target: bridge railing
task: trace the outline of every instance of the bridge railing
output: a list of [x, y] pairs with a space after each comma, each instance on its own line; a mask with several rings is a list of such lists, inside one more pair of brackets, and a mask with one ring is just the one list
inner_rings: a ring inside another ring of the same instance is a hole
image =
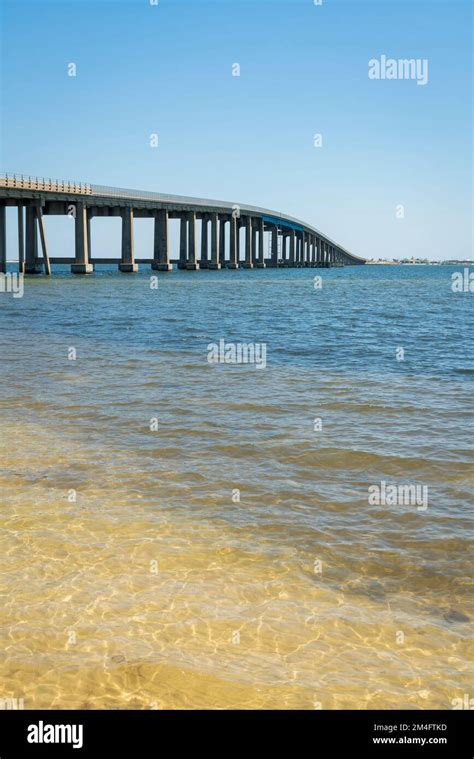
[[[263, 209], [253, 206], [243, 205], [210, 199], [197, 198], [190, 196], [168, 194], [124, 188], [61, 180], [54, 180], [50, 178], [42, 178], [28, 175], [7, 173], [0, 173], [0, 187], [19, 189], [28, 189], [44, 191], [74, 193], [79, 194], [96, 195], [117, 198], [168, 202], [180, 205], [191, 205], [214, 206], [229, 211], [235, 207], [247, 211], [252, 211], [260, 213]], [[283, 214], [278, 215], [283, 219]]]
[[129, 199], [158, 201], [174, 203], [179, 205], [212, 206], [228, 211], [238, 207], [246, 211], [260, 212], [261, 208], [245, 205], [212, 199], [198, 198], [192, 196], [188, 196], [160, 193], [149, 191], [143, 191], [126, 188], [122, 188], [99, 185], [91, 185], [94, 194], [110, 197]]
[[57, 192], [65, 192], [73, 194], [92, 195], [92, 185], [80, 182], [74, 182], [63, 180], [57, 180], [49, 178], [41, 178], [33, 176], [20, 174], [0, 173], [0, 187], [10, 188]]

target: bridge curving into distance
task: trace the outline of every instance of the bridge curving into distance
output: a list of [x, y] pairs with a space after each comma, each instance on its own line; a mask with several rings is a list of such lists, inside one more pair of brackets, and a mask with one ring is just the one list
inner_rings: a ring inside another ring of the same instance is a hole
[[[174, 263], [181, 269], [193, 270], [230, 268], [325, 267], [364, 264], [366, 260], [356, 256], [313, 227], [294, 218], [262, 208], [219, 201], [47, 179], [3, 173], [0, 177], [0, 272], [5, 273], [7, 265], [6, 226], [6, 206], [13, 206], [18, 208], [18, 253], [19, 271], [28, 274], [51, 273], [51, 264], [71, 264], [72, 273], [83, 274], [92, 272], [97, 264], [117, 264], [121, 272], [136, 272], [139, 264], [151, 264], [152, 270], [171, 271]], [[91, 254], [91, 220], [95, 217], [121, 217], [122, 223], [121, 258], [94, 258]], [[45, 218], [52, 215], [70, 215], [75, 219], [75, 258], [49, 258]], [[154, 218], [153, 258], [136, 260], [134, 248], [134, 218]], [[169, 219], [180, 219], [179, 259], [171, 259], [168, 225]], [[201, 220], [199, 247], [196, 232], [196, 220]], [[243, 246], [240, 231], [242, 226], [245, 230]], [[42, 256], [38, 255], [40, 239]], [[265, 232], [269, 243], [265, 246]]]

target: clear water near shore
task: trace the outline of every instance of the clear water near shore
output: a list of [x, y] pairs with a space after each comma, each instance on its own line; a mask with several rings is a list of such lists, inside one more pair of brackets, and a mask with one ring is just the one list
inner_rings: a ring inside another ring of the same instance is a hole
[[[26, 279], [24, 298], [0, 297], [2, 365], [0, 582], [2, 597], [0, 697], [24, 698], [26, 708], [452, 708], [452, 700], [472, 691], [472, 502], [474, 478], [472, 462], [473, 409], [472, 294], [451, 291], [452, 267], [366, 267], [327, 270], [181, 272], [159, 275], [159, 290], [151, 290], [149, 269], [128, 276], [109, 269], [84, 278], [64, 274]], [[267, 343], [267, 368], [207, 363], [207, 345], [220, 340]], [[368, 487], [381, 482], [427, 485], [430, 503], [425, 513], [412, 506], [369, 506]], [[322, 275], [323, 289], [313, 289], [314, 275]], [[404, 348], [405, 361], [395, 359], [398, 347]], [[150, 419], [158, 418], [158, 431], [150, 431]], [[67, 359], [71, 346], [77, 351], [76, 361]]]

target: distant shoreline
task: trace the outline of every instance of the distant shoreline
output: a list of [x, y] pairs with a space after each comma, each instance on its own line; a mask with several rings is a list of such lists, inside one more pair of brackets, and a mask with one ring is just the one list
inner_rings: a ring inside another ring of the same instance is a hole
[[419, 266], [426, 266], [455, 265], [459, 266], [460, 265], [469, 266], [474, 265], [474, 260], [457, 260], [435, 261], [400, 261], [378, 260], [366, 260], [366, 265], [386, 265]]

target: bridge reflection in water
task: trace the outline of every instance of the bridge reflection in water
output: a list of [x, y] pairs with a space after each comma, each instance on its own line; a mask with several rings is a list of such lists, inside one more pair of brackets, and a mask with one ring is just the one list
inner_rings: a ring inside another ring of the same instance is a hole
[[[83, 274], [93, 272], [94, 265], [117, 263], [121, 272], [136, 272], [139, 264], [151, 264], [152, 270], [171, 271], [175, 262], [180, 269], [195, 270], [201, 269], [287, 267], [322, 267], [365, 264], [365, 259], [356, 256], [314, 228], [294, 218], [257, 207], [219, 201], [23, 176], [4, 174], [0, 176], [0, 272], [6, 272], [7, 260], [6, 229], [6, 206], [13, 206], [18, 208], [18, 252], [19, 270], [27, 274], [51, 273], [51, 264], [71, 264], [72, 273]], [[91, 257], [91, 218], [104, 216], [120, 217], [122, 221], [121, 259]], [[75, 218], [75, 258], [49, 258], [48, 251], [45, 217], [51, 215], [69, 215]], [[134, 218], [154, 218], [153, 258], [136, 260], [134, 249]], [[170, 253], [169, 219], [180, 219], [179, 258], [173, 260]], [[196, 232], [196, 220], [200, 221], [201, 238], [199, 247]], [[241, 227], [245, 230], [243, 247], [241, 245]], [[265, 245], [265, 232], [270, 244]]]

